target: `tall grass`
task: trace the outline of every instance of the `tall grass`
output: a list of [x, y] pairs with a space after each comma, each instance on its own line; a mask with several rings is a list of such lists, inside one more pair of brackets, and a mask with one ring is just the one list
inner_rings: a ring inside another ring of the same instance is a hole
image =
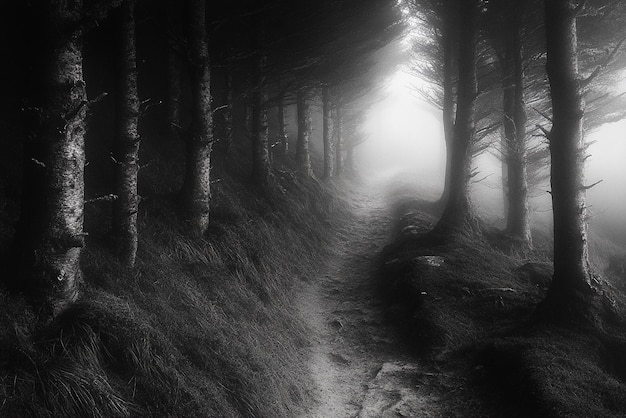
[[[390, 303], [389, 314], [395, 319], [423, 359], [443, 372], [437, 379], [443, 380], [441, 396], [446, 396], [450, 386], [461, 380], [453, 400], [447, 397], [446, 416], [562, 417], [567, 416], [611, 417], [626, 415], [626, 334], [625, 330], [626, 304], [623, 281], [626, 249], [616, 240], [610, 240], [595, 231], [590, 236], [590, 254], [604, 293], [594, 298], [592, 309], [598, 314], [595, 322], [573, 321], [566, 323], [549, 318], [538, 319], [534, 314], [536, 307], [546, 296], [551, 278], [551, 235], [545, 232], [534, 233], [535, 251], [513, 251], [502, 235], [491, 232], [483, 236], [462, 236], [442, 241], [428, 234], [432, 220], [428, 205], [415, 201], [398, 205], [394, 242], [382, 253], [381, 285]], [[436, 268], [419, 260], [423, 256], [439, 256], [443, 262]]]
[[[302, 183], [286, 171], [276, 172], [276, 187], [260, 194], [226, 175], [214, 186], [212, 227], [203, 239], [191, 239], [184, 235], [185, 225], [177, 220], [175, 198], [154, 196], [141, 205], [140, 218], [140, 241], [137, 266], [128, 271], [111, 256], [104, 225], [91, 225], [92, 233], [83, 257], [84, 282], [81, 299], [48, 325], [38, 325], [28, 305], [15, 296], [0, 291], [0, 415], [10, 417], [125, 417], [136, 416], [291, 417], [310, 400], [312, 382], [305, 371], [309, 353], [308, 331], [294, 304], [295, 294], [306, 276], [313, 274], [321, 259], [331, 226], [330, 215], [335, 209], [330, 189], [314, 181]], [[90, 217], [106, 225], [105, 208]]]

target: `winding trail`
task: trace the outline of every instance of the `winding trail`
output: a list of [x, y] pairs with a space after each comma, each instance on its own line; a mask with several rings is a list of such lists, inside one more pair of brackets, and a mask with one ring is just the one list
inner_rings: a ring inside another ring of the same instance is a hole
[[303, 316], [313, 330], [313, 357], [309, 368], [317, 387], [317, 405], [303, 416], [313, 418], [336, 418], [349, 417], [372, 418], [405, 417], [430, 417], [441, 416], [437, 396], [428, 390], [428, 385], [421, 384], [430, 374], [425, 371], [384, 321], [384, 306], [375, 294], [373, 276], [377, 256], [389, 239], [393, 221], [389, 204], [384, 200], [383, 185], [379, 183], [365, 188], [350, 202], [354, 215], [341, 232], [340, 240], [332, 250], [333, 256], [328, 260], [325, 273], [311, 282], [303, 294], [299, 304]]

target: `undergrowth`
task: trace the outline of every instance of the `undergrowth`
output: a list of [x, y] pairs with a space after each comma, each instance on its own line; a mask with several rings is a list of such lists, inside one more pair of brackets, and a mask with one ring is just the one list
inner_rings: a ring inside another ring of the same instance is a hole
[[[314, 181], [300, 181], [287, 170], [274, 171], [275, 187], [263, 192], [252, 190], [234, 176], [223, 174], [213, 189], [211, 230], [201, 240], [186, 237], [184, 224], [177, 220], [176, 197], [171, 194], [152, 194], [140, 207], [140, 243], [136, 268], [126, 269], [113, 257], [108, 231], [110, 207], [88, 207], [87, 226], [90, 235], [82, 260], [84, 276], [80, 300], [48, 324], [39, 325], [29, 306], [17, 296], [0, 290], [0, 415], [8, 417], [127, 417], [134, 416], [292, 417], [310, 400], [312, 383], [306, 370], [309, 353], [308, 331], [294, 304], [296, 291], [321, 259], [333, 217], [341, 212], [340, 202], [333, 200], [331, 188]], [[10, 237], [11, 227], [4, 224], [2, 239]], [[155, 167], [153, 175], [162, 176], [167, 167]], [[3, 213], [3, 222], [13, 218]]]
[[405, 199], [397, 204], [395, 235], [392, 243], [381, 253], [380, 286], [389, 304], [388, 315], [422, 358], [441, 371], [441, 397], [446, 399], [447, 416], [565, 417], [614, 417], [626, 415], [626, 335], [623, 324], [625, 302], [622, 264], [618, 263], [625, 248], [593, 234], [591, 250], [594, 266], [602, 274], [603, 300], [616, 315], [604, 316], [601, 324], [561, 323], [537, 320], [534, 314], [537, 304], [545, 298], [551, 279], [550, 242], [546, 242], [544, 233], [535, 234], [535, 251], [515, 251], [513, 246], [502, 245], [507, 238], [488, 230], [484, 235], [441, 240], [429, 233], [437, 219], [436, 206], [425, 202]]

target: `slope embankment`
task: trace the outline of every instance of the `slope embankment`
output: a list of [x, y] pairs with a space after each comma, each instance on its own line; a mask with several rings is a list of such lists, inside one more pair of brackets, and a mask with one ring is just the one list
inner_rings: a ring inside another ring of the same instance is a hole
[[[82, 262], [84, 277], [80, 299], [51, 323], [39, 324], [29, 306], [19, 296], [0, 289], [0, 415], [8, 417], [131, 417], [152, 416], [201, 417], [294, 417], [310, 399], [314, 380], [304, 371], [310, 358], [309, 329], [294, 303], [304, 283], [321, 263], [331, 235], [332, 214], [341, 212], [340, 202], [333, 203], [331, 186], [301, 181], [287, 171], [275, 170], [275, 187], [262, 193], [249, 187], [235, 175], [221, 173], [213, 187], [211, 230], [201, 239], [186, 237], [184, 224], [178, 220], [175, 194], [159, 192], [163, 185], [164, 168], [155, 164], [146, 170], [147, 176], [153, 174], [156, 180], [147, 179], [140, 211], [140, 244], [136, 268], [128, 269], [117, 262], [109, 235], [111, 206], [104, 201], [87, 205], [86, 229], [89, 234]], [[10, 214], [2, 213], [4, 237], [11, 237]]]
[[591, 307], [597, 315], [593, 321], [563, 321], [535, 314], [550, 285], [552, 270], [550, 252], [539, 249], [552, 247], [540, 239], [546, 232], [535, 234], [535, 251], [518, 251], [504, 234], [485, 225], [481, 235], [442, 238], [430, 234], [434, 218], [433, 205], [417, 198], [420, 193], [413, 193], [414, 198], [397, 203], [393, 241], [381, 254], [380, 283], [389, 306], [388, 311], [399, 332], [407, 338], [421, 362], [437, 370], [442, 392], [441, 416], [475, 417], [490, 416], [523, 417], [583, 417], [614, 417], [626, 415], [626, 391], [624, 346], [626, 348], [624, 297], [618, 286], [623, 278], [606, 274], [599, 278], [605, 292], [594, 299], [599, 306]]

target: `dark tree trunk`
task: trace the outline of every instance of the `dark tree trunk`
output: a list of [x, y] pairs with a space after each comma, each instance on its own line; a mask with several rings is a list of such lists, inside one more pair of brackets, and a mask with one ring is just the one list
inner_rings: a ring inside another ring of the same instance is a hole
[[472, 148], [475, 132], [475, 103], [477, 96], [476, 54], [478, 0], [462, 0], [459, 7], [460, 15], [459, 57], [458, 64], [459, 73], [458, 82], [458, 97], [453, 142], [449, 148], [450, 152], [450, 171], [449, 194], [443, 214], [435, 229], [439, 233], [445, 233], [449, 231], [461, 232], [475, 229], [476, 222], [471, 203], [469, 193], [471, 176]]
[[277, 119], [278, 127], [279, 153], [284, 156], [287, 155], [289, 146], [287, 132], [286, 127], [285, 110], [284, 101], [284, 97], [280, 97], [278, 104]]
[[521, 22], [517, 15], [506, 34], [504, 56], [502, 61], [503, 75], [503, 116], [504, 138], [503, 145], [504, 161], [506, 165], [507, 221], [507, 232], [525, 246], [531, 246], [530, 222], [529, 217], [526, 155], [527, 148], [526, 133], [526, 124], [527, 120], [524, 97], [524, 79], [522, 46], [520, 38]]
[[267, 104], [268, 98], [266, 80], [264, 75], [266, 58], [260, 53], [257, 58], [252, 80], [253, 84], [252, 101], [252, 130], [251, 135], [253, 163], [252, 172], [252, 178], [254, 183], [260, 186], [264, 186], [268, 183], [270, 175], [270, 163], [268, 123]]
[[225, 131], [225, 137], [221, 140], [225, 141], [225, 148], [228, 153], [234, 149], [234, 140], [233, 133], [234, 129], [233, 120], [234, 97], [233, 76], [233, 66], [230, 57], [227, 62], [227, 72], [225, 75], [226, 93], [225, 97], [227, 106], [224, 112], [223, 116]]
[[29, 295], [44, 317], [56, 314], [79, 296], [77, 285], [81, 277], [79, 262], [81, 250], [84, 245], [83, 219], [84, 199], [84, 167], [85, 163], [84, 140], [87, 99], [82, 67], [82, 1], [58, 2], [49, 0], [38, 3], [31, 20], [32, 50], [33, 60], [28, 67], [26, 85], [28, 103], [24, 110], [26, 138], [23, 151], [25, 155], [22, 206], [15, 239], [15, 260], [21, 270], [18, 275], [20, 282], [16, 284]]
[[191, 97], [191, 124], [187, 141], [187, 155], [185, 179], [182, 191], [183, 203], [191, 233], [195, 235], [202, 235], [208, 227], [210, 210], [210, 160], [212, 141], [212, 118], [210, 80], [210, 70], [206, 34], [205, 9], [205, 0], [190, 0], [187, 12], [187, 19], [189, 30], [190, 73]]
[[168, 36], [167, 41], [167, 96], [165, 101], [167, 129], [169, 138], [177, 142], [180, 138], [181, 121], [180, 118], [180, 102], [182, 93], [181, 84], [181, 69], [180, 60], [178, 52], [178, 46], [174, 37], [177, 32], [177, 20], [175, 17], [176, 3], [171, 0], [167, 3], [168, 7], [166, 11], [167, 31]]
[[550, 0], [545, 2], [547, 45], [547, 70], [551, 88], [553, 115], [553, 125], [549, 137], [551, 160], [551, 178], [554, 226], [554, 275], [547, 300], [562, 299], [571, 300], [570, 295], [593, 289], [588, 255], [584, 174], [584, 166], [585, 156], [582, 125], [585, 105], [578, 70], [577, 45], [577, 29], [575, 9], [577, 2], [570, 0]]
[[307, 101], [307, 92], [303, 89], [299, 89], [297, 93], [297, 111], [298, 133], [296, 151], [296, 160], [299, 172], [304, 176], [309, 177], [313, 175], [309, 150], [309, 139], [311, 131], [311, 114], [308, 102]]
[[232, 60], [230, 57], [224, 56], [223, 64], [214, 66], [211, 79], [216, 85], [212, 88], [213, 102], [213, 121], [215, 149], [227, 154], [231, 152], [234, 146], [232, 138], [233, 124], [232, 120], [233, 104], [233, 93]]
[[453, 26], [453, 19], [446, 19], [442, 33], [443, 55], [443, 100], [442, 113], [444, 137], [446, 149], [446, 163], [444, 187], [440, 201], [444, 204], [447, 202], [450, 191], [451, 171], [452, 167], [452, 148], [454, 132], [454, 77], [453, 72], [454, 68], [455, 42]]
[[[252, 131], [252, 122], [253, 118], [252, 111], [252, 91], [253, 87], [251, 84], [252, 72], [246, 67], [246, 75], [245, 79], [242, 84], [243, 90], [242, 99], [243, 97], [244, 113], [243, 111], [244, 119], [244, 128], [247, 135], [250, 136]], [[247, 61], [245, 65], [248, 65]]]
[[333, 169], [334, 167], [332, 141], [332, 108], [330, 94], [328, 87], [324, 87], [322, 91], [323, 113], [323, 136], [324, 158], [324, 173], [323, 175], [324, 179], [329, 179], [333, 177]]
[[134, 1], [127, 0], [118, 8], [118, 42], [117, 61], [116, 122], [116, 133], [114, 153], [116, 164], [116, 190], [117, 198], [113, 205], [113, 232], [117, 242], [118, 253], [123, 263], [130, 267], [134, 266], [136, 257], [138, 242], [137, 219], [139, 200], [137, 192], [138, 158], [140, 139], [138, 132], [139, 102], [137, 88], [137, 77], [134, 12]]
[[338, 176], [342, 174], [344, 169], [343, 164], [343, 158], [342, 154], [343, 144], [343, 134], [342, 113], [340, 105], [337, 103], [335, 106], [335, 128], [333, 131], [334, 138], [335, 158], [335, 174]]
[[213, 118], [214, 128], [214, 132], [216, 147], [221, 151], [225, 153], [229, 153], [233, 150], [232, 125], [233, 99], [233, 90], [232, 69], [230, 59], [227, 59], [225, 66], [213, 69], [213, 80], [220, 79], [222, 83], [219, 89], [214, 87], [213, 92], [217, 93], [217, 99], [214, 104], [214, 113]]

